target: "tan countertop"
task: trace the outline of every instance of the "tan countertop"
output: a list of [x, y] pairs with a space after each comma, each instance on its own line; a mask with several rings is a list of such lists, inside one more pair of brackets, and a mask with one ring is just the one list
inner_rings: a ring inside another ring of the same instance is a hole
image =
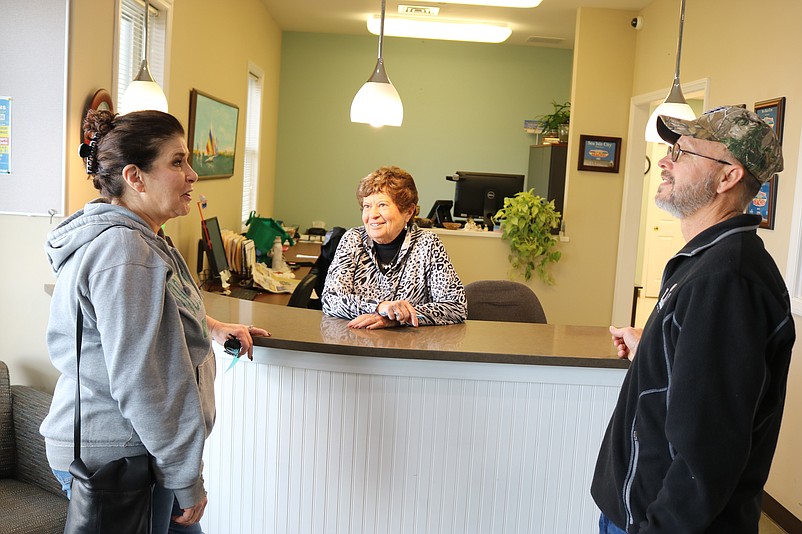
[[348, 329], [346, 320], [325, 316], [320, 311], [294, 308], [244, 300], [203, 292], [206, 310], [209, 315], [221, 321], [259, 326], [271, 332], [272, 338], [255, 338], [255, 345], [259, 346], [311, 352], [410, 359], [607, 368], [627, 368], [629, 361], [617, 359], [608, 330], [604, 327], [469, 321], [463, 324], [445, 326], [407, 327], [371, 331]]

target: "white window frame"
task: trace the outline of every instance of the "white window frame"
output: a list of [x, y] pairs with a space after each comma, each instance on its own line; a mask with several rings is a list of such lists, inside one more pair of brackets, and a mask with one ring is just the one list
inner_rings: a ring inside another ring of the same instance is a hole
[[[789, 246], [788, 263], [786, 271], [786, 284], [790, 293], [792, 311], [795, 315], [802, 316], [802, 165], [799, 165], [797, 170], [795, 195]], [[802, 138], [800, 141], [800, 150], [802, 150]]]
[[249, 61], [248, 66], [247, 80], [248, 92], [246, 108], [246, 124], [244, 150], [243, 183], [242, 210], [242, 223], [244, 228], [251, 211], [255, 210], [258, 190], [262, 104], [264, 92], [264, 72], [260, 67]]
[[[114, 47], [113, 66], [112, 95], [116, 103], [115, 110], [119, 108], [119, 104], [127, 86], [138, 74], [141, 62], [141, 44], [135, 45], [143, 40], [143, 27], [136, 28], [136, 35], [126, 35], [121, 20], [124, 4], [136, 3], [140, 12], [144, 11], [145, 0], [116, 0], [115, 43]], [[151, 16], [148, 28], [148, 58], [151, 74], [167, 96], [169, 93], [168, 80], [172, 22], [173, 14], [173, 0], [150, 0], [150, 8]], [[128, 51], [130, 63], [130, 69], [120, 60], [120, 50]], [[120, 73], [121, 68], [126, 68], [126, 73]]]

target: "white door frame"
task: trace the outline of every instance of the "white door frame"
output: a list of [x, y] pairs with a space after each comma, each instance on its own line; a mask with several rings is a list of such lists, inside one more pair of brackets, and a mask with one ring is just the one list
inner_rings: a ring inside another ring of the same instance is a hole
[[[643, 171], [643, 162], [646, 151], [646, 143], [643, 133], [650, 115], [652, 103], [664, 100], [669, 88], [632, 97], [630, 108], [630, 117], [628, 131], [628, 143], [623, 190], [614, 293], [612, 311], [611, 324], [621, 326], [630, 324], [633, 306], [633, 300], [640, 227], [642, 223], [642, 215], [641, 210], [644, 184]], [[681, 85], [684, 94], [700, 93], [706, 110], [709, 99], [709, 78], [705, 78]]]

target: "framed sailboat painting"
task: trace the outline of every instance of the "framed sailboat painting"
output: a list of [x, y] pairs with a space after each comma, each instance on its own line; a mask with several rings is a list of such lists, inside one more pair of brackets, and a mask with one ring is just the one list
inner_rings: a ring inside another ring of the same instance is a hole
[[233, 175], [234, 168], [239, 107], [192, 88], [190, 98], [189, 135], [189, 147], [191, 151], [191, 165], [201, 179], [218, 178], [226, 178]]

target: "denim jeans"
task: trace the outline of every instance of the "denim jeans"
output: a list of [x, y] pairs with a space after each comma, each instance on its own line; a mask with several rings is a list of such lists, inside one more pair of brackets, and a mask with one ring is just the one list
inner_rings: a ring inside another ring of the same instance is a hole
[[626, 531], [620, 528], [613, 523], [602, 513], [600, 516], [599, 525], [599, 534], [626, 534]]
[[[182, 511], [172, 490], [161, 487], [157, 485], [154, 490], [153, 497], [152, 524], [152, 532], [155, 534], [159, 533], [176, 534], [203, 534], [200, 524], [196, 524], [188, 526], [184, 526], [177, 524], [171, 520], [171, 517], [181, 515]], [[71, 488], [72, 476], [69, 472], [52, 469], [53, 473], [60, 484], [67, 498], [71, 499]]]

